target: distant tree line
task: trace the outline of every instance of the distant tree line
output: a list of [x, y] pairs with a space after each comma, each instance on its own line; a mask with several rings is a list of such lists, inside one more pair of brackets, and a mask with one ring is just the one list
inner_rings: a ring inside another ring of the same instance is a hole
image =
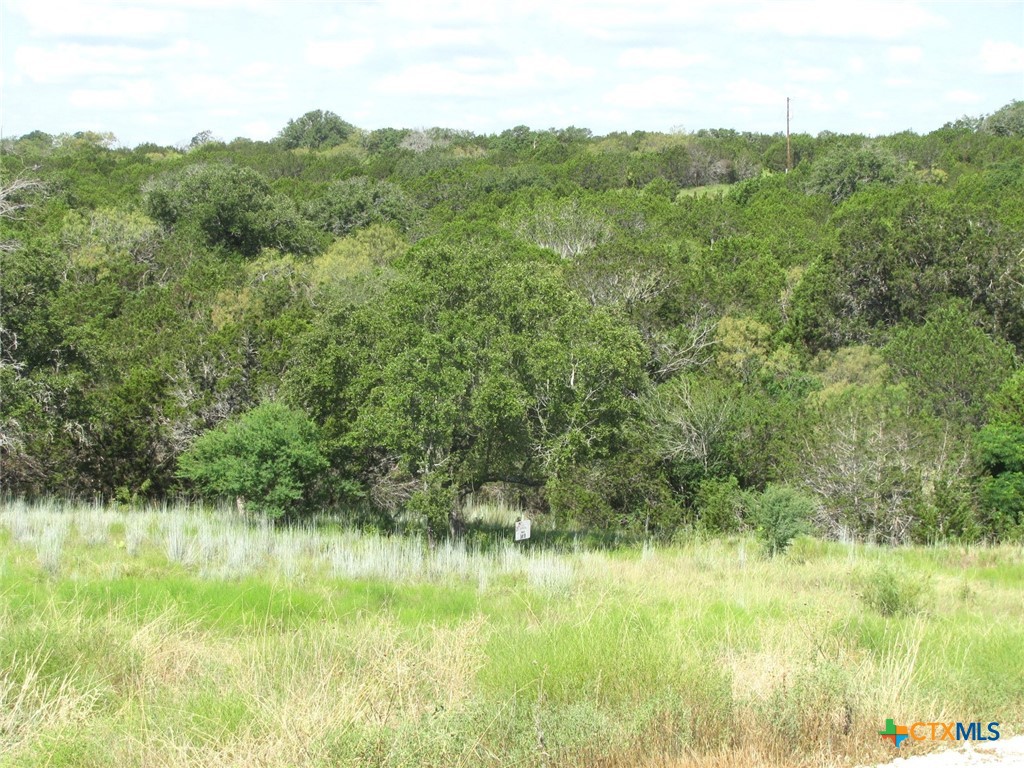
[[1020, 539], [1024, 533], [1024, 205], [1024, 102], [1013, 102], [990, 116], [960, 119], [928, 134], [793, 136], [795, 169], [786, 174], [785, 137], [724, 130], [596, 135], [579, 127], [535, 131], [522, 125], [490, 136], [439, 128], [361, 130], [332, 113], [316, 110], [289, 122], [273, 142], [221, 141], [204, 131], [184, 147], [118, 147], [110, 134], [30, 135], [5, 140], [0, 162], [0, 484], [4, 493], [95, 495], [125, 501], [181, 494], [227, 499], [250, 512], [288, 520], [321, 508], [372, 509], [385, 520], [413, 520], [433, 537], [459, 534], [465, 500], [484, 491], [567, 521], [668, 535], [681, 528], [725, 532], [765, 525], [784, 530], [792, 517], [822, 535], [906, 541]]

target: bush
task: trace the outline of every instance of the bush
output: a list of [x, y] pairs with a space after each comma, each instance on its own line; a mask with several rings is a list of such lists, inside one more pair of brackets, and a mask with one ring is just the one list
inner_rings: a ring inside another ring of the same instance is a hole
[[838, 147], [816, 160], [812, 166], [807, 187], [809, 192], [823, 194], [837, 205], [868, 184], [895, 184], [907, 176], [907, 171], [893, 154], [878, 145], [866, 144], [860, 148]]
[[290, 199], [274, 192], [266, 178], [251, 168], [217, 164], [198, 164], [162, 175], [147, 183], [143, 191], [143, 205], [148, 215], [166, 227], [191, 231], [212, 246], [223, 246], [249, 257], [257, 256], [263, 248], [273, 248], [290, 253], [309, 254], [322, 250], [321, 239], [310, 223], [301, 217]]
[[742, 523], [747, 502], [746, 495], [739, 487], [737, 479], [730, 475], [727, 479], [715, 478], [708, 478], [701, 481], [696, 496], [695, 502], [699, 515], [699, 525], [705, 531], [720, 533], [732, 533], [737, 531]]
[[985, 534], [990, 537], [1002, 539], [1019, 540], [1024, 537], [1024, 427], [1006, 423], [998, 423], [985, 426], [974, 436], [981, 473], [979, 489]]
[[323, 195], [307, 206], [307, 215], [319, 228], [336, 236], [343, 236], [372, 224], [392, 223], [405, 232], [415, 217], [415, 205], [398, 186], [386, 181], [378, 181], [361, 176], [332, 183]]
[[455, 520], [453, 513], [457, 504], [456, 490], [442, 473], [433, 473], [427, 477], [423, 488], [415, 492], [410, 498], [405, 507], [406, 515], [422, 524], [430, 541], [434, 541], [454, 532], [450, 529]]
[[278, 139], [285, 148], [290, 149], [303, 148], [317, 150], [324, 150], [344, 143], [355, 130], [354, 126], [330, 111], [314, 110], [306, 113], [297, 119], [289, 120], [286, 126], [279, 132]]
[[972, 490], [967, 478], [953, 477], [940, 477], [934, 480], [932, 491], [928, 496], [927, 503], [922, 504], [913, 531], [913, 538], [916, 543], [926, 544], [951, 540], [963, 542], [970, 542], [978, 540], [982, 534]]
[[758, 536], [765, 544], [771, 556], [784, 552], [794, 538], [810, 531], [810, 519], [816, 509], [816, 503], [813, 498], [791, 487], [782, 485], [769, 485], [757, 500], [754, 506], [754, 519], [756, 523]]
[[882, 566], [864, 580], [861, 597], [869, 607], [886, 617], [915, 613], [923, 609], [923, 600], [926, 590], [926, 584], [919, 579], [912, 578], [909, 574], [898, 572], [887, 566]]
[[266, 403], [203, 434], [179, 460], [179, 476], [189, 479], [205, 494], [217, 497], [235, 497], [240, 507], [275, 519], [307, 511], [313, 503], [312, 493], [317, 477], [329, 464], [319, 449], [317, 428], [305, 414], [277, 403]]

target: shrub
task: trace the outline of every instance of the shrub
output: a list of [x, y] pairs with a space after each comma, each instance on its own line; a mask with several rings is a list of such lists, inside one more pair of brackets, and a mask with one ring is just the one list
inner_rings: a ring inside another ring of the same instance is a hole
[[848, 670], [832, 662], [826, 660], [795, 672], [788, 680], [783, 679], [783, 684], [773, 689], [763, 701], [756, 702], [753, 708], [755, 713], [753, 725], [759, 738], [770, 750], [779, 752], [788, 759], [796, 749], [803, 753], [822, 752], [840, 734], [849, 735], [854, 727], [856, 681]]
[[886, 617], [915, 613], [921, 610], [927, 585], [918, 578], [913, 578], [908, 574], [898, 572], [887, 566], [881, 566], [864, 580], [861, 596], [864, 602], [871, 608]]
[[1024, 427], [1013, 424], [998, 423], [985, 426], [974, 436], [981, 474], [979, 491], [985, 531], [988, 536], [1012, 540], [1024, 538]]
[[406, 230], [415, 216], [415, 205], [398, 186], [386, 181], [378, 181], [362, 176], [332, 183], [323, 195], [307, 206], [308, 217], [321, 229], [337, 236], [343, 236], [372, 224], [394, 223], [401, 230]]
[[840, 203], [868, 184], [894, 184], [906, 177], [907, 172], [894, 155], [881, 147], [871, 144], [866, 144], [860, 148], [838, 147], [816, 160], [811, 169], [807, 187], [809, 192], [826, 195], [835, 205]]
[[196, 164], [158, 177], [147, 183], [143, 190], [143, 205], [148, 215], [166, 227], [189, 231], [212, 246], [223, 246], [248, 257], [255, 257], [264, 248], [273, 248], [290, 253], [309, 254], [323, 250], [320, 238], [310, 223], [301, 217], [290, 199], [275, 192], [266, 178], [251, 168], [214, 164]]
[[328, 463], [320, 451], [316, 427], [305, 414], [277, 403], [266, 403], [203, 434], [179, 460], [179, 475], [190, 480], [205, 494], [218, 497], [235, 497], [241, 507], [274, 519], [307, 511], [312, 502], [312, 490], [318, 475]]
[[699, 522], [702, 529], [711, 532], [731, 533], [738, 530], [742, 522], [745, 510], [746, 500], [744, 492], [740, 490], [737, 479], [730, 475], [727, 479], [715, 478], [708, 478], [701, 481], [696, 496], [695, 502], [699, 512]]
[[355, 130], [355, 127], [333, 112], [318, 110], [309, 111], [297, 119], [291, 119], [278, 135], [278, 139], [285, 148], [290, 149], [303, 148], [317, 150], [324, 150], [344, 143]]
[[455, 489], [442, 473], [433, 473], [427, 477], [423, 487], [412, 495], [406, 505], [405, 512], [410, 518], [419, 522], [423, 525], [430, 540], [434, 541], [445, 536], [449, 532], [454, 520], [453, 512], [456, 508], [457, 498]]
[[816, 503], [813, 498], [794, 488], [782, 485], [769, 485], [759, 497], [754, 506], [754, 519], [756, 523], [758, 536], [765, 544], [770, 555], [775, 555], [784, 551], [796, 536], [810, 531], [810, 519], [816, 509]]

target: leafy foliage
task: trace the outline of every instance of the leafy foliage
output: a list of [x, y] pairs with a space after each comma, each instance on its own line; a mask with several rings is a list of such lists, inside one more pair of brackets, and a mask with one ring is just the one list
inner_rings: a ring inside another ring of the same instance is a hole
[[322, 195], [308, 206], [308, 217], [322, 229], [335, 235], [345, 235], [371, 224], [391, 223], [404, 230], [411, 224], [415, 214], [415, 205], [396, 184], [385, 181], [376, 181], [363, 176], [332, 183]]
[[938, 415], [953, 423], [980, 425], [984, 420], [988, 396], [996, 390], [1012, 369], [1013, 349], [1007, 342], [994, 340], [972, 320], [961, 305], [952, 304], [930, 312], [922, 326], [900, 328], [885, 349], [885, 356], [895, 371], [904, 377], [912, 391]]
[[220, 245], [252, 257], [263, 248], [272, 248], [299, 253], [309, 253], [318, 249], [319, 244], [309, 224], [303, 220], [291, 200], [274, 193], [265, 178], [248, 168], [216, 164], [200, 164], [160, 177], [146, 186], [144, 202], [148, 214], [166, 226], [191, 229], [199, 233], [209, 245]]
[[894, 184], [906, 175], [894, 156], [874, 144], [866, 144], [859, 148], [837, 147], [814, 162], [807, 187], [811, 192], [824, 195], [834, 204], [839, 204], [868, 184]]
[[[343, 328], [322, 326], [309, 359], [310, 371], [299, 374], [295, 385], [299, 399], [325, 424], [346, 425], [337, 437], [365, 455], [382, 454], [396, 457], [402, 469], [429, 482], [439, 472], [462, 496], [486, 482], [499, 481], [538, 485], [572, 466], [605, 455], [615, 446], [618, 430], [631, 409], [627, 393], [641, 385], [640, 346], [635, 334], [602, 311], [591, 308], [566, 289], [558, 263], [494, 230], [458, 230], [419, 245], [395, 265], [399, 272], [384, 292], [350, 314]], [[335, 406], [322, 399], [320, 387], [345, 389], [346, 397]], [[359, 403], [354, 413], [342, 403]]]
[[316, 426], [303, 414], [277, 403], [266, 403], [202, 435], [179, 459], [180, 474], [191, 481], [205, 494], [215, 497], [232, 497], [238, 499], [241, 507], [273, 519], [300, 514], [310, 508], [318, 475], [328, 465], [318, 446]]
[[1024, 136], [1024, 101], [1014, 100], [984, 119], [981, 124], [981, 130], [1000, 136]]
[[289, 121], [279, 134], [278, 139], [286, 149], [304, 148], [309, 149], [328, 149], [345, 142], [356, 128], [331, 111], [313, 110], [297, 118]]
[[[212, 436], [273, 420], [255, 404], [286, 401], [310, 415], [314, 432], [294, 432], [330, 482], [288, 481], [268, 514], [298, 514], [315, 496], [325, 505], [358, 496], [390, 520], [417, 519], [434, 537], [459, 531], [463, 499], [482, 489], [578, 523], [667, 535], [680, 526], [732, 532], [760, 524], [754, 508], [785, 509], [789, 490], [813, 498], [815, 533], [907, 542], [1020, 536], [1021, 354], [1024, 350], [1022, 144], [1016, 101], [988, 117], [959, 119], [927, 135], [792, 137], [798, 166], [785, 174], [785, 142], [778, 137], [719, 129], [685, 133], [620, 132], [598, 137], [578, 127], [537, 131], [521, 125], [488, 137], [443, 128], [360, 131], [332, 113], [315, 110], [289, 123], [274, 142], [218, 141], [204, 131], [184, 150], [152, 144], [119, 149], [110, 134], [32, 134], [3, 142], [0, 194], [0, 356], [2, 487], [8, 493], [94, 494], [126, 500], [178, 492], [200, 482], [178, 472]], [[784, 532], [792, 517], [779, 512], [764, 529]]]
[[775, 555], [783, 552], [794, 538], [809, 531], [811, 520], [816, 506], [813, 498], [794, 488], [782, 485], [769, 485], [755, 502], [753, 516], [756, 523], [758, 535], [765, 544], [770, 555]]

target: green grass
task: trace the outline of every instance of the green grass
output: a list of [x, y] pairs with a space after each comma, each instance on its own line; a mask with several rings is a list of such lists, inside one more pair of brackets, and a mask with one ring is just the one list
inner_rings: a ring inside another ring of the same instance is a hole
[[695, 197], [722, 194], [729, 190], [731, 184], [713, 184], [704, 186], [685, 188], [681, 189], [677, 195], [677, 199], [681, 197]]
[[892, 757], [876, 735], [886, 720], [999, 720], [1004, 735], [1022, 732], [1024, 716], [1024, 618], [1020, 609], [1024, 553], [1020, 546], [888, 549], [799, 538], [785, 555], [767, 559], [752, 539], [693, 540], [674, 547], [591, 548], [557, 534], [530, 550], [509, 544], [503, 510], [480, 512], [494, 524], [487, 541], [430, 549], [423, 541], [356, 534], [336, 525], [296, 530], [266, 530], [204, 509], [111, 510], [71, 504], [0, 505], [0, 766], [325, 766], [856, 765]]

